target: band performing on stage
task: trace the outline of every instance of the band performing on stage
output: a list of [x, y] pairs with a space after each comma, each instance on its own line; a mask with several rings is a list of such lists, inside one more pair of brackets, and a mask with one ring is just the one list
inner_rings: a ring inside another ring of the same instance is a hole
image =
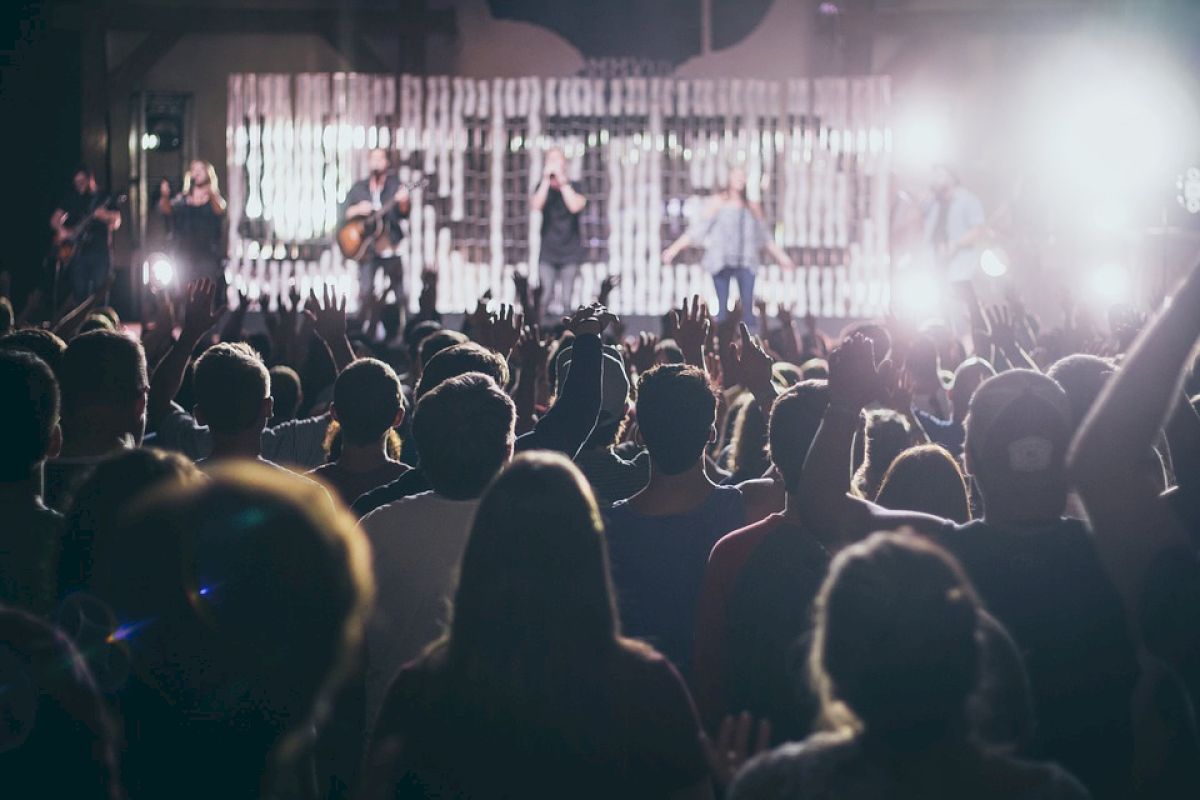
[[117, 206], [123, 198], [114, 198], [98, 190], [95, 176], [91, 169], [81, 166], [73, 175], [71, 189], [65, 194], [51, 216], [50, 225], [54, 234], [51, 258], [53, 270], [52, 306], [56, 306], [69, 295], [73, 301], [80, 302], [105, 284], [111, 268], [110, 246], [112, 233], [121, 225], [121, 213]]

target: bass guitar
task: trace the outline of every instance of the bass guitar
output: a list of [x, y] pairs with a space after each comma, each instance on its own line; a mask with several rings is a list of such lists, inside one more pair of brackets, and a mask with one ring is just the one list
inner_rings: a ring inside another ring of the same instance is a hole
[[[345, 258], [357, 261], [363, 260], [372, 250], [377, 242], [387, 232], [386, 217], [399, 204], [402, 214], [407, 214], [409, 209], [409, 200], [405, 199], [402, 203], [394, 196], [369, 214], [359, 215], [344, 220], [338, 227], [335, 238], [340, 251]], [[426, 186], [429, 180], [423, 178], [415, 181], [401, 182], [400, 187], [410, 191]]]
[[99, 203], [90, 211], [75, 225], [67, 227], [62, 231], [55, 231], [53, 245], [53, 253], [57, 262], [62, 265], [67, 265], [73, 260], [80, 247], [87, 241], [90, 235], [90, 225], [95, 219], [98, 212], [105, 209], [111, 210], [127, 201], [127, 195], [120, 195], [105, 202]]

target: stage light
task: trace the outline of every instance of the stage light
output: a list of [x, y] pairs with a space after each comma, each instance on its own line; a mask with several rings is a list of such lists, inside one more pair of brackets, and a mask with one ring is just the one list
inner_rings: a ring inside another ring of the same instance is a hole
[[1101, 266], [1092, 273], [1089, 280], [1089, 287], [1095, 299], [1105, 303], [1110, 304], [1128, 299], [1130, 287], [1130, 278], [1126, 269], [1118, 265], [1110, 263]]
[[175, 269], [170, 257], [162, 253], [151, 253], [143, 263], [143, 283], [148, 285], [152, 282], [157, 286], [163, 287], [168, 286], [175, 280]]
[[1187, 88], [1185, 72], [1136, 37], [1115, 33], [1104, 36], [1093, 33], [1068, 43], [1031, 71], [1029, 101], [1021, 130], [1028, 136], [1025, 146], [1030, 165], [1038, 170], [1059, 208], [1077, 208], [1073, 223], [1089, 234], [1126, 232], [1157, 210], [1164, 190], [1175, 181], [1179, 166], [1192, 151], [1193, 134], [1200, 122], [1200, 110]]
[[1176, 184], [1178, 191], [1177, 199], [1181, 206], [1192, 214], [1200, 214], [1200, 167], [1193, 166], [1189, 168], [1177, 178]]
[[143, 133], [141, 140], [141, 146], [143, 150], [154, 150], [158, 148], [160, 144], [160, 137], [155, 133]]
[[981, 270], [990, 277], [997, 278], [1004, 276], [1008, 270], [1007, 259], [1001, 250], [989, 248], [981, 252], [980, 263]]
[[955, 145], [948, 113], [934, 104], [916, 105], [901, 113], [893, 129], [893, 139], [897, 159], [906, 169], [925, 170], [938, 163], [951, 162], [955, 159]]

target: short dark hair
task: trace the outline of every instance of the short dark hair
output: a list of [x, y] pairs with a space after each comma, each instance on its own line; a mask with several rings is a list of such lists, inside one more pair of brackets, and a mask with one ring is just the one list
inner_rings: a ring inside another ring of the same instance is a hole
[[25, 351], [34, 354], [48, 365], [51, 369], [57, 375], [67, 348], [66, 342], [55, 333], [41, 328], [24, 328], [0, 337], [0, 351]]
[[437, 354], [456, 345], [470, 341], [466, 335], [452, 330], [441, 329], [431, 333], [423, 338], [418, 344], [418, 356], [420, 364], [425, 365]]
[[333, 405], [344, 441], [349, 444], [364, 445], [375, 443], [390, 429], [403, 406], [403, 399], [400, 382], [394, 370], [388, 364], [376, 359], [358, 359], [339, 374], [334, 385]]
[[415, 396], [418, 400], [426, 393], [447, 379], [473, 372], [481, 373], [491, 378], [500, 387], [506, 386], [509, 378], [507, 362], [495, 352], [473, 342], [465, 342], [448, 348], [440, 352], [424, 364], [421, 377], [415, 391]]
[[693, 467], [702, 457], [716, 418], [717, 398], [705, 372], [691, 365], [669, 364], [652, 367], [639, 380], [636, 408], [637, 422], [654, 465], [666, 474], [679, 474]]
[[815, 436], [828, 402], [827, 381], [817, 379], [809, 379], [792, 386], [775, 400], [770, 414], [768, 438], [771, 461], [782, 477], [787, 491], [796, 491], [808, 450]]
[[428, 391], [417, 403], [413, 421], [413, 435], [424, 472], [435, 492], [452, 499], [470, 499], [478, 496], [507, 460], [513, 443], [516, 411], [512, 401], [490, 376], [477, 373], [470, 373], [446, 379]]
[[[269, 372], [270, 380], [270, 392], [273, 399], [273, 407], [272, 420], [276, 423], [294, 419], [304, 398], [301, 379], [297, 372], [292, 368], [285, 365], [278, 365], [270, 368]], [[251, 345], [253, 349], [261, 355], [261, 351]]]
[[244, 432], [259, 418], [262, 400], [270, 395], [270, 375], [258, 354], [247, 344], [240, 342], [222, 342], [211, 347], [196, 361], [193, 380], [195, 404], [202, 411], [205, 422], [215, 434], [230, 434]]
[[[419, 346], [425, 338], [441, 330], [443, 326], [435, 320], [422, 320], [418, 321], [412, 321], [405, 327], [404, 340], [410, 361], [415, 364], [419, 358]], [[399, 316], [397, 312], [397, 327], [399, 323]]]
[[58, 384], [49, 366], [32, 354], [25, 352], [0, 352], [0, 404], [5, 410], [0, 418], [0, 481], [8, 482], [23, 480], [29, 477], [31, 468], [46, 458], [60, 410], [60, 398]]
[[130, 404], [137, 401], [148, 388], [148, 381], [145, 354], [141, 343], [122, 334], [107, 330], [97, 330], [82, 334], [72, 339], [65, 352], [58, 374], [61, 388], [64, 417], [68, 417], [81, 408], [89, 406]]

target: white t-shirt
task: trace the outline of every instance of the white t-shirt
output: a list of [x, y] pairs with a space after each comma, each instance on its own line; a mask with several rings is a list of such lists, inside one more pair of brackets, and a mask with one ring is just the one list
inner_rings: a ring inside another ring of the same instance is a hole
[[429, 491], [387, 504], [366, 515], [360, 523], [372, 546], [377, 593], [375, 609], [367, 628], [366, 643], [366, 705], [368, 726], [372, 726], [391, 680], [404, 664], [414, 659], [444, 631], [459, 566], [473, 522], [478, 500], [450, 500]]

